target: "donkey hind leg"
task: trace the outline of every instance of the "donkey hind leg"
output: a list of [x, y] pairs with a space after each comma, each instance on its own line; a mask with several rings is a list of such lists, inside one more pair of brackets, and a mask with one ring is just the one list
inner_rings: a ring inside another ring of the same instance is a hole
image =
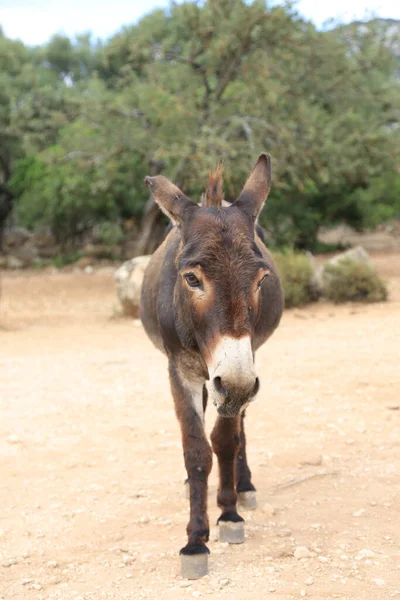
[[[184, 482], [184, 489], [183, 493], [186, 500], [190, 500], [190, 491], [189, 478], [186, 478]], [[204, 416], [207, 407], [208, 395], [208, 393], [205, 384], [203, 387], [203, 414]]]
[[237, 495], [235, 488], [235, 459], [238, 451], [240, 440], [240, 417], [228, 418], [218, 417], [211, 435], [212, 447], [218, 459], [219, 471], [219, 485], [217, 498], [217, 502], [222, 511], [222, 513], [218, 520], [219, 532], [220, 541], [231, 543], [244, 543], [244, 520], [236, 511]]
[[202, 403], [202, 390], [203, 384], [186, 386], [182, 381], [178, 371], [170, 366], [171, 385], [175, 403], [176, 412], [181, 427], [184, 459], [188, 477], [190, 494], [190, 519], [187, 527], [188, 543], [180, 550], [181, 560], [181, 575], [188, 579], [196, 579], [208, 574], [208, 557], [209, 551], [206, 544], [209, 538], [209, 524], [207, 512], [207, 484], [212, 465], [212, 450], [205, 436]]
[[236, 490], [238, 494], [238, 502], [241, 507], [246, 510], [253, 510], [257, 508], [256, 493], [256, 489], [251, 481], [251, 472], [247, 462], [246, 443], [246, 439], [244, 427], [244, 421], [245, 413], [242, 413], [241, 419], [240, 438], [240, 443], [239, 450], [236, 457], [235, 472], [236, 470]]

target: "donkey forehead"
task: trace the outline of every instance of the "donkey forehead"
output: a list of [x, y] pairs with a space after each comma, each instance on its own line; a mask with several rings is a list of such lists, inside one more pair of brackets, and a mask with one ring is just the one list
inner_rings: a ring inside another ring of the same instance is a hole
[[244, 271], [249, 274], [255, 273], [261, 268], [267, 267], [261, 252], [255, 242], [254, 227], [247, 217], [234, 209], [234, 207], [219, 209], [200, 209], [196, 215], [187, 226], [184, 237], [185, 241], [179, 257], [179, 268], [199, 265], [211, 276], [215, 275], [222, 276], [233, 269], [238, 275]]

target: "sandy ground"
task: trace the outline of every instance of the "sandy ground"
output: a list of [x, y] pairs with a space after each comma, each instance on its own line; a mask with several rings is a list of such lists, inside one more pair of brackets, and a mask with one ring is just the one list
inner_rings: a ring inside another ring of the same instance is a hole
[[[400, 598], [400, 255], [374, 256], [379, 272], [390, 280], [391, 300], [388, 304], [335, 306], [324, 304], [285, 313], [281, 327], [257, 356], [262, 385], [259, 397], [247, 413], [249, 459], [258, 493], [259, 510], [242, 514], [246, 519], [246, 544], [226, 547], [216, 540], [216, 468], [210, 477], [209, 510], [212, 525], [210, 574], [202, 580], [187, 583], [179, 577], [179, 549], [184, 545], [188, 506], [183, 494], [184, 473], [179, 434], [168, 386], [165, 358], [152, 347], [139, 324], [112, 316], [116, 304], [111, 270], [89, 273], [3, 273], [0, 332], [0, 599], [154, 599], [218, 598], [239, 600], [273, 598], [287, 600], [296, 598], [370, 600]], [[212, 405], [207, 414], [208, 430], [215, 416]]]

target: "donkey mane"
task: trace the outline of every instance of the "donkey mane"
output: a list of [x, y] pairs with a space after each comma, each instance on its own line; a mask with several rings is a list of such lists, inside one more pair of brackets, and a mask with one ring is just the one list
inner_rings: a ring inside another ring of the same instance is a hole
[[213, 207], [220, 208], [222, 207], [224, 201], [223, 180], [223, 166], [220, 162], [217, 167], [214, 171], [210, 171], [208, 177], [208, 182], [205, 191], [202, 195], [201, 199], [201, 203], [202, 207], [207, 208]]

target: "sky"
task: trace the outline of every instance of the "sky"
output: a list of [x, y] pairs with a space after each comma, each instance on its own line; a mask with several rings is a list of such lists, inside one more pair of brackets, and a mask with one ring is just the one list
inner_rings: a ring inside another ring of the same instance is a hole
[[[64, 33], [70, 36], [79, 33], [91, 31], [95, 37], [106, 38], [110, 36], [124, 25], [133, 23], [156, 7], [164, 7], [169, 4], [168, 0], [110, 0], [42, 0], [0, 0], [0, 24], [8, 37], [20, 39], [30, 45], [45, 43], [54, 33]], [[328, 0], [298, 0], [297, 7], [300, 13], [320, 27], [326, 21], [331, 18], [347, 21], [373, 15], [388, 18], [400, 19], [400, 0], [337, 0], [333, 2]]]

